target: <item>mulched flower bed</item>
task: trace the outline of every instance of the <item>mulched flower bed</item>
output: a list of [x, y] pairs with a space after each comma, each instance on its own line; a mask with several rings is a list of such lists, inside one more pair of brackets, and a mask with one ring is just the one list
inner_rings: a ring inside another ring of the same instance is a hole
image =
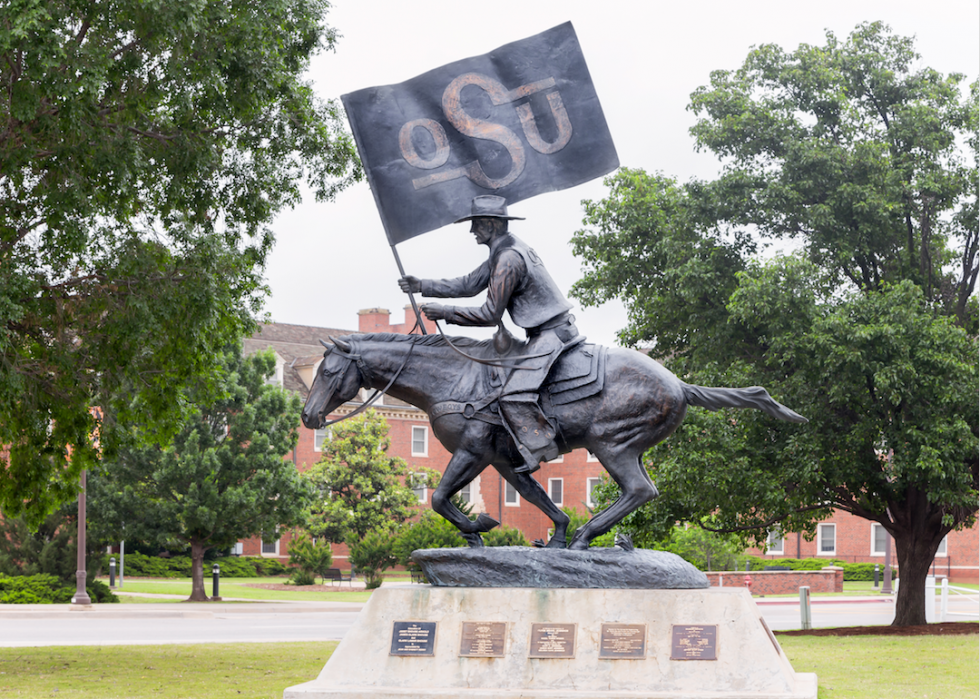
[[891, 626], [865, 626], [783, 631], [774, 631], [776, 635], [795, 636], [850, 636], [865, 635], [888, 636], [954, 635], [977, 634], [980, 629], [980, 625], [976, 622], [945, 622], [921, 625], [901, 627]]

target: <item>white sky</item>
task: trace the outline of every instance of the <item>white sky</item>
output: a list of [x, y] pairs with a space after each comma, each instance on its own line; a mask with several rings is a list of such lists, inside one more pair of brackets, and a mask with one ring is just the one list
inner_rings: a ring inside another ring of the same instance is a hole
[[[342, 35], [335, 52], [317, 57], [310, 76], [318, 93], [325, 99], [370, 86], [397, 83], [452, 61], [479, 54], [568, 21], [574, 25], [623, 166], [659, 171], [681, 180], [714, 177], [719, 165], [711, 154], [695, 153], [688, 130], [695, 120], [686, 109], [691, 91], [707, 83], [712, 70], [738, 68], [753, 45], [775, 43], [790, 51], [802, 43], [822, 45], [826, 28], [843, 40], [859, 22], [882, 20], [901, 36], [914, 36], [923, 64], [945, 73], [965, 73], [969, 84], [980, 72], [980, 4], [973, 0], [827, 0], [807, 3], [784, 0], [716, 0], [660, 1], [498, 0], [482, 6], [447, 0], [337, 0], [327, 19]], [[400, 322], [407, 299], [397, 288], [398, 272], [369, 188], [364, 181], [339, 195], [335, 202], [319, 204], [309, 195], [298, 208], [280, 215], [273, 225], [278, 240], [265, 272], [271, 295], [265, 306], [274, 321], [356, 330], [358, 309], [380, 307], [391, 309], [393, 322]], [[571, 254], [570, 235], [582, 226], [582, 199], [601, 199], [605, 192], [600, 179], [576, 187], [516, 203], [509, 211], [528, 220], [513, 222], [510, 228], [538, 251], [555, 280], [566, 292], [581, 275], [581, 262]], [[466, 274], [486, 259], [486, 248], [476, 244], [463, 223], [425, 234], [397, 246], [407, 273], [422, 277], [446, 278]], [[574, 309], [580, 332], [603, 344], [615, 344], [615, 332], [626, 325], [625, 309], [616, 301], [597, 309]], [[482, 331], [449, 326], [448, 333], [486, 336]], [[481, 296], [457, 305], [479, 305]]]

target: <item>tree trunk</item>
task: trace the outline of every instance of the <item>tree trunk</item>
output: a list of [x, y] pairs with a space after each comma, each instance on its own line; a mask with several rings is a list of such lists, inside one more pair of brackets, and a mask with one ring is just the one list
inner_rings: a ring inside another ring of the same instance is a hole
[[201, 602], [207, 602], [209, 599], [205, 591], [204, 582], [203, 565], [204, 555], [207, 549], [202, 543], [195, 539], [191, 539], [191, 546], [192, 572], [192, 592], [188, 601]]
[[935, 600], [925, 600], [925, 581], [944, 533], [929, 530], [922, 525], [910, 531], [898, 530], [893, 534], [900, 576], [900, 582], [895, 605], [895, 618], [892, 625], [899, 626], [921, 625], [926, 623], [925, 609], [927, 603], [935, 604]]

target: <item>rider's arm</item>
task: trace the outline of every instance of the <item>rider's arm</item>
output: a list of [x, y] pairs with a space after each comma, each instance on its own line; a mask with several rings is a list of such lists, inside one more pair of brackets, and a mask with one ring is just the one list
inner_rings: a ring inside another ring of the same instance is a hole
[[420, 280], [421, 294], [426, 297], [447, 298], [456, 298], [471, 297], [476, 295], [487, 288], [490, 277], [490, 269], [489, 262], [485, 262], [470, 274], [454, 279], [432, 280], [426, 279]]
[[489, 279], [486, 287], [488, 292], [486, 302], [480, 307], [446, 307], [446, 321], [453, 324], [467, 326], [492, 326], [497, 325], [508, 306], [512, 295], [517, 288], [526, 273], [526, 267], [523, 259], [519, 253], [513, 250], [504, 250], [497, 257], [492, 276], [487, 262], [487, 275]]

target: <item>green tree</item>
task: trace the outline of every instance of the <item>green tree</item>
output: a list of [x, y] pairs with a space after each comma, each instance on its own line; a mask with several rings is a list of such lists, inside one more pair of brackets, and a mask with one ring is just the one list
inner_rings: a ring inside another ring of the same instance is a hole
[[[961, 78], [918, 67], [911, 40], [894, 36], [881, 24], [864, 24], [844, 42], [828, 33], [826, 46], [802, 46], [790, 54], [772, 45], [755, 48], [738, 71], [717, 71], [692, 97], [697, 145], [724, 159], [718, 180], [680, 185], [668, 177], [624, 169], [608, 180], [609, 197], [586, 205], [586, 229], [576, 234], [575, 247], [588, 270], [573, 292], [587, 304], [623, 297], [630, 315], [623, 341], [643, 344], [687, 381], [704, 385], [762, 385], [811, 420], [807, 426], [779, 424], [751, 411], [691, 412], [679, 430], [647, 456], [662, 497], [625, 519], [621, 528], [662, 538], [677, 521], [702, 521], [714, 515], [718, 530], [750, 532], [761, 543], [772, 526], [813, 536], [815, 522], [837, 508], [881, 524], [894, 538], [902, 579], [896, 609], [895, 625], [924, 624], [924, 578], [945, 534], [975, 522], [978, 504], [977, 197], [977, 84], [963, 96]], [[795, 253], [760, 259], [757, 248], [773, 243], [796, 247]]]
[[106, 465], [105, 474], [90, 480], [89, 505], [90, 519], [103, 539], [119, 539], [124, 526], [128, 536], [167, 545], [177, 542], [191, 547], [192, 583], [191, 601], [206, 601], [203, 573], [204, 553], [212, 548], [227, 549], [239, 539], [276, 532], [277, 528], [301, 525], [312, 494], [308, 484], [301, 479], [293, 463], [282, 458], [296, 443], [301, 406], [299, 398], [265, 382], [274, 371], [275, 361], [272, 351], [243, 358], [237, 343], [214, 358], [222, 376], [220, 400], [191, 405], [185, 424], [169, 445], [140, 446], [137, 440]]
[[405, 482], [410, 481], [417, 486], [433, 487], [439, 475], [430, 469], [416, 468], [410, 472], [403, 458], [388, 456], [388, 426], [383, 416], [372, 410], [333, 426], [330, 439], [324, 442], [322, 460], [302, 474], [320, 495], [311, 510], [309, 529], [312, 535], [336, 543], [359, 541], [372, 531], [389, 526], [398, 526], [419, 512], [419, 498]]
[[32, 527], [78, 492], [79, 474], [118, 449], [121, 422], [141, 424], [160, 441], [173, 434], [183, 416], [185, 386], [217, 391], [211, 357], [249, 330], [263, 294], [262, 267], [274, 240], [268, 225], [276, 213], [298, 201], [304, 177], [319, 197], [328, 198], [359, 175], [353, 142], [343, 130], [338, 105], [319, 101], [301, 77], [313, 53], [333, 47], [337, 34], [324, 24], [326, 0], [259, 0], [249, 3], [170, 3], [13, 0], [0, 4], [0, 445], [0, 504], [6, 516], [24, 515]]

